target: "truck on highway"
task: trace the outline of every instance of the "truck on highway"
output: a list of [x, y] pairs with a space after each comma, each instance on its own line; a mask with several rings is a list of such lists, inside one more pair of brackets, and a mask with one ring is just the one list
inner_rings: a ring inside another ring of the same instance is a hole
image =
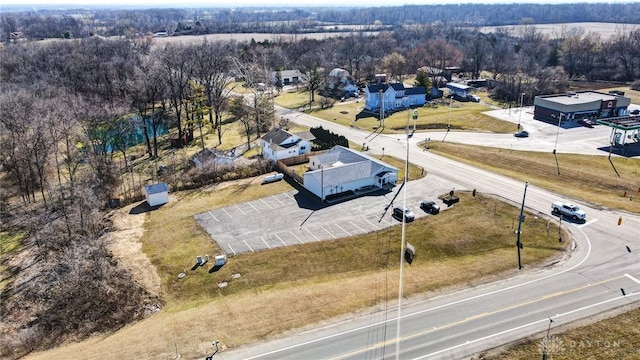
[[568, 203], [557, 201], [552, 203], [552, 213], [555, 215], [561, 215], [566, 218], [569, 218], [575, 221], [584, 221], [586, 218], [586, 213], [582, 210], [576, 205]]

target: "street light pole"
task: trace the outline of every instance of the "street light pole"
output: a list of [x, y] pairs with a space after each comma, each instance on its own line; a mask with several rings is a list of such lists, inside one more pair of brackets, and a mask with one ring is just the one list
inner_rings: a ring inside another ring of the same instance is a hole
[[525, 182], [525, 187], [521, 207], [518, 226], [517, 233], [517, 240], [516, 244], [517, 246], [518, 264], [518, 268], [522, 270], [521, 258], [520, 251], [522, 247], [522, 244], [520, 239], [522, 222], [524, 221], [524, 214], [523, 214], [526, 195], [527, 188], [528, 186], [528, 182]]
[[564, 115], [563, 113], [559, 113], [558, 120], [557, 131], [555, 139], [554, 147], [553, 152], [556, 161], [557, 167], [557, 174], [560, 175], [559, 165], [556, 153], [557, 153], [557, 144], [562, 117]]
[[520, 97], [520, 109], [519, 113], [518, 128], [517, 127], [518, 131], [519, 131], [521, 127], [521, 117], [523, 104], [523, 100], [525, 93], [522, 93]]

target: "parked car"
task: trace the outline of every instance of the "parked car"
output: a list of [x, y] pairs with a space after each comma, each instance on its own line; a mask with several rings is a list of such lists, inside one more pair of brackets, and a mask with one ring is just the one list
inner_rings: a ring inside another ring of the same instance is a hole
[[516, 132], [514, 135], [514, 136], [520, 138], [525, 138], [529, 136], [529, 133], [527, 131], [523, 130], [519, 132]]
[[632, 111], [631, 110], [630, 114], [635, 115], [636, 115], [640, 114], [640, 109], [636, 109]]
[[406, 222], [410, 222], [414, 220], [415, 216], [411, 210], [407, 208], [399, 207], [395, 207], [393, 210], [393, 217], [401, 221], [403, 220], [403, 215], [404, 213], [404, 218]]
[[423, 200], [420, 204], [420, 208], [426, 212], [427, 212], [434, 215], [439, 213], [440, 209], [440, 208], [436, 203], [435, 201], [427, 200]]
[[589, 128], [593, 128], [594, 123], [591, 120], [587, 119], [579, 119], [578, 122], [578, 124]]

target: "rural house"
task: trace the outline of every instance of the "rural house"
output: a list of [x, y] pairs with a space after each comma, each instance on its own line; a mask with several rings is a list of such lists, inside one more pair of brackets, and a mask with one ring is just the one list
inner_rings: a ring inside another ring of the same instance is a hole
[[365, 154], [342, 146], [335, 146], [326, 153], [310, 157], [308, 166], [310, 170], [304, 173], [304, 187], [324, 201], [328, 196], [333, 196], [345, 193], [353, 193], [363, 189], [386, 189], [394, 187], [398, 176], [398, 169]]
[[291, 133], [281, 128], [275, 128], [270, 131], [261, 138], [262, 146], [262, 154], [263, 158], [268, 159], [274, 162], [286, 158], [303, 155], [311, 152], [311, 142], [316, 138], [308, 131], [296, 133]]
[[[296, 84], [301, 82], [306, 81], [306, 76], [298, 70], [283, 70], [279, 71], [281, 80], [283, 85], [289, 85]], [[275, 71], [270, 74], [270, 82], [275, 85], [277, 81], [278, 73], [279, 72]]]
[[421, 86], [407, 88], [401, 83], [385, 84], [387, 83], [369, 84], [365, 89], [365, 108], [370, 111], [379, 111], [384, 114], [384, 112], [393, 112], [412, 107], [422, 106], [425, 104], [426, 94], [425, 88]]
[[356, 86], [355, 81], [351, 75], [348, 71], [340, 68], [334, 68], [325, 79], [325, 89], [329, 92], [335, 97], [341, 98], [356, 97], [359, 95], [358, 87]]

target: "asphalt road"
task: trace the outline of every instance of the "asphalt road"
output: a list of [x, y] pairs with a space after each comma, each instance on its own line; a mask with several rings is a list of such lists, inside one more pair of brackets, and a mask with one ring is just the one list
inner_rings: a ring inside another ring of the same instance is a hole
[[[583, 224], [562, 223], [574, 238], [571, 255], [555, 265], [540, 269], [522, 269], [516, 276], [484, 285], [443, 294], [426, 300], [406, 300], [401, 309], [399, 343], [396, 338], [398, 310], [390, 303], [388, 309], [376, 308], [366, 314], [313, 329], [290, 334], [279, 339], [216, 354], [220, 359], [395, 359], [397, 347], [399, 359], [458, 359], [467, 358], [484, 350], [536, 333], [542, 334], [564, 324], [622, 306], [640, 302], [640, 217], [619, 211], [595, 208], [575, 200], [587, 213], [587, 222]], [[464, 188], [497, 195], [517, 203], [521, 203], [524, 186], [522, 182], [441, 157], [419, 149], [416, 144], [434, 133], [414, 135], [409, 141], [410, 161], [425, 168], [431, 177], [443, 179]], [[321, 125], [326, 129], [342, 134], [357, 143], [367, 143], [373, 153], [385, 148], [385, 154], [405, 158], [407, 142], [406, 136], [373, 136], [360, 130], [341, 126], [305, 115], [279, 109], [280, 113], [305, 126]], [[598, 129], [559, 129], [558, 152], [575, 148], [583, 154], [609, 142], [606, 136], [603, 141], [590, 139], [582, 141], [570, 131], [602, 131]], [[528, 209], [549, 214], [551, 202], [563, 197], [529, 184], [525, 205]], [[549, 144], [555, 145], [556, 132], [546, 127], [550, 124], [529, 124], [523, 113], [521, 120], [527, 130], [539, 125], [535, 141], [529, 141], [526, 149], [548, 151]], [[508, 144], [514, 141], [509, 134], [493, 138], [496, 143]], [[598, 345], [598, 333], [585, 340]], [[570, 351], [575, 344], [565, 344], [559, 351]], [[617, 225], [618, 217], [623, 217], [622, 225]], [[452, 141], [451, 132], [445, 141]], [[511, 119], [519, 119], [516, 112]], [[527, 250], [525, 238], [523, 251]], [[531, 356], [539, 357], [541, 352]]]

